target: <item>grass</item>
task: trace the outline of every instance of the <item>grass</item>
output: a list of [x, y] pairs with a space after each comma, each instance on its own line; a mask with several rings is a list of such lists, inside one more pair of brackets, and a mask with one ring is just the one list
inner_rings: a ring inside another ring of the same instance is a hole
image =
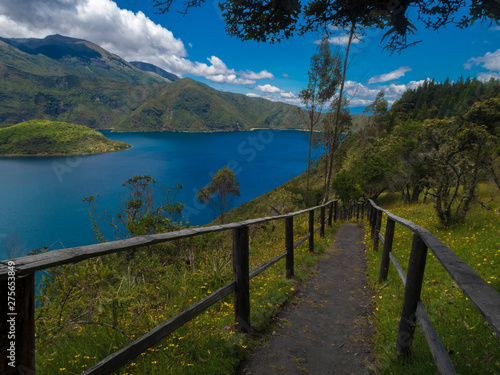
[[[51, 269], [38, 297], [39, 306], [36, 311], [36, 355], [37, 371], [42, 374], [78, 374], [150, 330], [178, 314], [191, 305], [209, 295], [232, 279], [231, 231], [186, 239], [137, 251], [133, 262], [127, 262], [124, 255], [112, 255]], [[251, 324], [256, 336], [238, 333], [234, 321], [233, 297], [229, 296], [146, 351], [119, 370], [118, 374], [234, 374], [251, 347], [257, 343], [258, 336], [267, 334], [275, 326], [275, 316], [284, 304], [294, 295], [297, 282], [304, 280], [330, 244], [330, 239], [320, 240], [316, 233], [315, 253], [309, 253], [307, 242], [295, 250], [295, 279], [285, 278], [285, 263], [284, 259], [250, 281]], [[250, 270], [285, 251], [284, 222], [280, 221], [250, 226]], [[260, 213], [253, 209], [246, 212], [240, 208], [234, 215], [239, 218], [248, 218], [255, 215], [264, 216], [269, 208], [269, 195], [254, 201], [261, 209]], [[294, 218], [294, 241], [298, 240], [308, 233], [308, 214]], [[298, 178], [294, 185], [301, 185], [302, 179]], [[315, 215], [317, 227], [320, 215]], [[319, 185], [322, 176], [317, 174]]]
[[[458, 374], [500, 374], [500, 347], [498, 338], [437, 260], [433, 254], [429, 252], [427, 259], [421, 298], [437, 332], [456, 369]], [[488, 201], [493, 197], [486, 210], [478, 205], [472, 210], [463, 224], [445, 228], [439, 224], [431, 204], [404, 204], [394, 195], [387, 195], [380, 198], [377, 204], [386, 209], [429, 230], [471, 267], [500, 293], [500, 240], [498, 223], [500, 222], [500, 194], [494, 186], [482, 185], [480, 190], [481, 200]], [[376, 334], [375, 339], [379, 374], [432, 374], [438, 372], [421, 330], [417, 328], [412, 350], [412, 356], [407, 362], [401, 363], [395, 355], [395, 346], [399, 319], [402, 307], [404, 288], [395, 268], [391, 265], [387, 282], [378, 284], [378, 273], [382, 251], [372, 252], [372, 240], [368, 233], [366, 239], [369, 276], [376, 293], [373, 297], [375, 305]], [[413, 233], [396, 224], [393, 253], [406, 272]], [[386, 220], [381, 226], [384, 234]]]
[[0, 129], [0, 155], [25, 155], [29, 156], [48, 155], [68, 155], [89, 154], [118, 151], [130, 148], [130, 146], [122, 142], [110, 140], [100, 133], [85, 126], [46, 120], [33, 120], [6, 127]]

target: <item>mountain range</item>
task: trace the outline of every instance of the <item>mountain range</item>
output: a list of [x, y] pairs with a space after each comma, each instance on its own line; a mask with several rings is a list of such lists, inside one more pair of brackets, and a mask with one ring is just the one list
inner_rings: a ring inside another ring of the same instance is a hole
[[34, 119], [42, 119], [80, 124], [96, 129], [111, 128], [117, 131], [226, 131], [265, 127], [296, 129], [303, 127], [299, 108], [288, 104], [249, 97], [239, 94], [218, 91], [200, 82], [187, 78], [181, 78], [149, 63], [135, 61], [129, 62], [89, 41], [52, 34], [42, 39], [18, 39], [0, 38], [0, 124], [13, 124]]

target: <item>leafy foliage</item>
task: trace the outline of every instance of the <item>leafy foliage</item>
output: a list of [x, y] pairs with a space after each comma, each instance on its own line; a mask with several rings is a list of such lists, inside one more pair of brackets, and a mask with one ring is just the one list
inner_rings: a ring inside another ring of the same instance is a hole
[[357, 182], [355, 177], [347, 171], [342, 171], [336, 175], [332, 182], [332, 187], [339, 199], [343, 202], [344, 206], [346, 206], [352, 201], [356, 201], [363, 196], [363, 191]]
[[216, 213], [220, 215], [221, 223], [224, 224], [225, 215], [232, 203], [232, 199], [240, 196], [239, 182], [236, 179], [236, 174], [229, 168], [225, 166], [214, 174], [209, 185], [204, 187], [197, 192], [197, 196], [200, 202], [204, 204], [207, 203]]
[[[436, 31], [450, 24], [465, 28], [477, 21], [484, 22], [497, 22], [500, 18], [500, 7], [496, 1], [485, 2], [473, 1], [468, 3], [463, 0], [431, 1], [424, 2], [416, 0], [403, 1], [381, 0], [374, 1], [370, 0], [347, 1], [339, 0], [310, 0], [304, 6], [298, 1], [254, 1], [226, 0], [219, 3], [226, 23], [226, 30], [229, 35], [238, 37], [243, 40], [268, 41], [274, 42], [291, 37], [296, 30], [301, 35], [309, 31], [325, 32], [330, 24], [346, 29], [355, 24], [362, 28], [379, 28], [386, 31], [382, 41], [387, 40], [385, 47], [393, 52], [397, 51], [419, 42], [407, 40], [409, 36], [415, 34], [416, 28], [410, 15], [417, 14], [418, 19], [424, 22], [426, 28]], [[174, 0], [152, 0], [161, 14], [167, 12]], [[206, 0], [184, 0], [185, 13], [192, 7], [200, 7]]]
[[175, 201], [175, 198], [182, 185], [178, 184], [175, 188], [162, 189], [158, 198], [158, 192], [155, 186], [157, 182], [149, 175], [142, 176], [140, 175], [127, 180], [122, 186], [128, 189], [129, 193], [124, 196], [119, 212], [112, 214], [97, 207], [96, 201], [99, 197], [89, 196], [82, 200], [89, 205], [89, 210], [92, 223], [98, 239], [102, 236], [102, 232], [99, 227], [95, 218], [98, 218], [102, 222], [114, 228], [123, 238], [178, 230], [182, 225], [180, 219], [183, 209], [183, 204]]
[[422, 193], [426, 192], [425, 199], [431, 198], [442, 223], [446, 225], [463, 221], [476, 197], [475, 191], [478, 183], [490, 177], [499, 185], [499, 136], [498, 131], [500, 103], [500, 85], [498, 79], [485, 82], [467, 79], [452, 83], [447, 79], [443, 84], [428, 80], [419, 88], [407, 91], [387, 112], [387, 103], [381, 93], [364, 112], [372, 114], [370, 122], [349, 140], [349, 146], [342, 164], [342, 170], [348, 172], [362, 188], [365, 196], [373, 199], [385, 191], [399, 191], [407, 201], [417, 202]]
[[307, 88], [300, 91], [299, 96], [307, 111], [308, 126], [310, 133], [309, 137], [308, 176], [306, 188], [309, 189], [309, 176], [312, 165], [311, 154], [314, 128], [321, 119], [323, 107], [334, 95], [339, 85], [341, 78], [341, 63], [339, 55], [330, 51], [329, 43], [327, 39], [323, 39], [318, 47], [317, 52], [311, 57], [310, 68], [308, 72], [308, 84]]
[[434, 197], [434, 206], [441, 222], [445, 225], [463, 221], [470, 208], [470, 205], [475, 197], [475, 193], [480, 177], [479, 173], [486, 168], [493, 149], [493, 142], [485, 127], [472, 123], [465, 123], [461, 125], [452, 120], [428, 120], [424, 123], [422, 136], [425, 160], [429, 165], [432, 173], [426, 178], [429, 185], [429, 194]]

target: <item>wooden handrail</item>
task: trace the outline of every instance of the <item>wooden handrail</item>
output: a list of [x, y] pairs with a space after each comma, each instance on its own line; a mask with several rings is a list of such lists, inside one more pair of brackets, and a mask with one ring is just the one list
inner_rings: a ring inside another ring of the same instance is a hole
[[211, 233], [233, 229], [245, 226], [263, 223], [270, 221], [285, 219], [288, 217], [292, 217], [330, 205], [334, 200], [324, 204], [288, 214], [261, 218], [221, 225], [206, 227], [184, 229], [177, 231], [157, 234], [138, 236], [125, 239], [78, 247], [50, 251], [45, 253], [28, 256], [7, 260], [0, 261], [0, 281], [7, 279], [8, 273], [8, 262], [13, 261], [16, 265], [16, 272], [19, 274], [28, 274], [39, 270], [76, 262], [95, 257], [124, 251], [179, 239], [191, 237], [207, 233]]
[[[423, 303], [420, 299], [420, 292], [423, 280], [427, 250], [430, 249], [436, 258], [468, 298], [475, 308], [484, 318], [497, 334], [500, 334], [500, 294], [468, 265], [429, 231], [376, 205], [372, 200], [368, 200], [369, 208], [369, 220], [374, 243], [374, 251], [377, 251], [377, 245], [379, 240], [384, 243], [384, 250], [381, 261], [379, 277], [379, 283], [387, 279], [389, 260], [393, 263], [405, 286], [405, 291], [403, 307], [398, 336], [398, 352], [408, 355], [410, 353], [414, 330], [414, 320], [418, 319], [440, 374], [456, 374], [453, 366], [436, 333], [428, 316]], [[408, 277], [405, 273], [392, 252], [392, 246], [395, 222], [415, 233], [408, 268]], [[388, 215], [385, 236], [380, 233], [381, 213]]]
[[[76, 262], [95, 257], [203, 234], [233, 229], [233, 274], [235, 279], [209, 296], [191, 306], [170, 320], [161, 324], [138, 339], [104, 359], [86, 371], [85, 374], [108, 374], [118, 369], [171, 333], [199, 315], [211, 306], [233, 292], [235, 297], [235, 319], [238, 324], [238, 331], [248, 331], [250, 327], [249, 280], [262, 272], [286, 256], [286, 277], [293, 277], [293, 249], [309, 239], [310, 252], [314, 250], [314, 233], [320, 231], [323, 236], [326, 221], [331, 227], [333, 218], [337, 217], [337, 201], [333, 200], [321, 205], [284, 215], [260, 218], [222, 225], [198, 228], [188, 228], [173, 232], [141, 236], [98, 244], [51, 251], [46, 253], [0, 261], [0, 291], [7, 290], [15, 264], [15, 275], [16, 283], [20, 280], [27, 280], [21, 285], [34, 291], [34, 273], [39, 270]], [[16, 313], [8, 312], [6, 303], [0, 304], [1, 328], [7, 323], [4, 317], [17, 314], [18, 310], [23, 312], [16, 321], [16, 342], [17, 348], [23, 348], [23, 352], [15, 355], [15, 367], [6, 361], [7, 355], [2, 350], [0, 364], [0, 372], [7, 374], [15, 374], [20, 369], [27, 373], [35, 373], [34, 350], [34, 320], [35, 298], [34, 293], [24, 293], [15, 301]], [[249, 243], [248, 226], [281, 219], [286, 220], [285, 231], [286, 252], [268, 261], [251, 272], [248, 268], [249, 261], [248, 247]], [[309, 234], [293, 244], [293, 217], [309, 211]], [[322, 210], [320, 227], [311, 226], [313, 213], [317, 208]], [[3, 334], [0, 338], [0, 347], [7, 351], [8, 336]], [[329, 217], [325, 218], [324, 208], [329, 205]]]

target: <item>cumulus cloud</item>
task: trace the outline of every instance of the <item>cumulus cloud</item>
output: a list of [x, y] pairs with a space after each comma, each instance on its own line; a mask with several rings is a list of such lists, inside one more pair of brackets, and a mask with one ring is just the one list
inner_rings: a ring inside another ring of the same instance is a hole
[[277, 101], [284, 102], [290, 104], [297, 105], [301, 105], [300, 101], [294, 93], [281, 89], [280, 88], [269, 84], [259, 85], [255, 87], [255, 90], [260, 91], [260, 94], [256, 93], [249, 93], [245, 95], [252, 97], [258, 97], [272, 101]]
[[[264, 84], [266, 85], [258, 85], [258, 86], [254, 88], [266, 94], [278, 94], [279, 99], [280, 98], [291, 99], [296, 97], [292, 92], [288, 91], [286, 91], [275, 86], [268, 84]], [[271, 97], [275, 98], [274, 96], [268, 95], [264, 97], [268, 99]]]
[[[338, 35], [340, 36], [336, 36], [328, 38], [328, 42], [331, 44], [338, 45], [346, 46], [347, 45], [349, 40], [349, 36], [347, 35]], [[354, 44], [360, 43], [362, 40], [363, 36], [356, 36], [356, 37], [352, 39], [351, 43]]]
[[345, 91], [347, 96], [350, 101], [349, 103], [350, 107], [365, 107], [372, 103], [376, 99], [377, 95], [380, 91], [384, 91], [385, 98], [391, 105], [395, 100], [399, 99], [404, 92], [409, 89], [415, 89], [423, 84], [427, 79], [416, 81], [411, 81], [406, 84], [393, 84], [395, 83], [378, 85], [365, 84], [358, 82], [348, 80], [345, 84]]
[[18, 0], [3, 0], [0, 4], [0, 35], [7, 37], [34, 37], [41, 38], [51, 34], [59, 34], [88, 40], [129, 61], [143, 61], [151, 63], [180, 76], [187, 74], [204, 77], [213, 82], [235, 84], [254, 84], [257, 80], [275, 78], [272, 74], [265, 70], [260, 72], [244, 71], [236, 71], [227, 67], [216, 55], [208, 58], [209, 64], [191, 61], [187, 57], [186, 49], [181, 39], [175, 37], [171, 31], [152, 21], [142, 12], [134, 12], [120, 8], [113, 0], [23, 0], [21, 5]]
[[486, 69], [490, 71], [489, 73], [483, 73], [482, 75], [488, 74], [494, 76], [499, 75], [496, 73], [500, 73], [500, 49], [496, 50], [498, 51], [493, 52], [489, 52], [482, 56], [474, 58], [470, 58], [464, 65], [464, 69], [470, 69], [474, 66], [481, 66]]
[[273, 86], [269, 84], [264, 84], [266, 85], [260, 85], [256, 87], [256, 89], [262, 92], [267, 93], [279, 93], [283, 91], [283, 90], [275, 86]]
[[410, 67], [405, 66], [398, 68], [398, 69], [388, 73], [377, 75], [376, 75], [369, 79], [368, 83], [370, 84], [375, 83], [381, 83], [390, 81], [401, 78], [405, 75], [405, 73], [412, 70]]

